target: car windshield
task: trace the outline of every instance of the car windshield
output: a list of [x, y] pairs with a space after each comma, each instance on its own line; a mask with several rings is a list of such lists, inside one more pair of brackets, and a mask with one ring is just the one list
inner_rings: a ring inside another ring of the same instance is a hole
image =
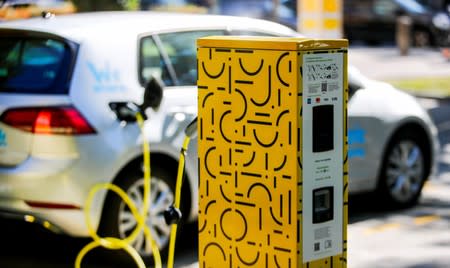
[[5, 36], [0, 37], [0, 38], [0, 92], [24, 93], [47, 94], [62, 94], [67, 93], [70, 62], [70, 48], [63, 42], [48, 38], [28, 38]]

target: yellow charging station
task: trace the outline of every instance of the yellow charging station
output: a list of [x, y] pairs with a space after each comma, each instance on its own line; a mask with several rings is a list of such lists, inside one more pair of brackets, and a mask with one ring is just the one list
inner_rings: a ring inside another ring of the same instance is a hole
[[255, 37], [222, 36], [198, 39], [198, 134], [199, 192], [199, 267], [215, 267], [346, 267], [347, 251], [348, 177], [347, 152], [347, 40], [317, 40], [301, 38]]

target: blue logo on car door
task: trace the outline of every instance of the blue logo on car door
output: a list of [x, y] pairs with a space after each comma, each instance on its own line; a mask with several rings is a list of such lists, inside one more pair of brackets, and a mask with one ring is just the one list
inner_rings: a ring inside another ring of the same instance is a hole
[[120, 73], [118, 69], [110, 66], [109, 62], [105, 62], [102, 66], [97, 65], [92, 62], [88, 62], [87, 65], [88, 69], [94, 78], [95, 82], [93, 86], [94, 91], [99, 92], [121, 92], [126, 91], [127, 88], [122, 84], [121, 79]]
[[6, 147], [7, 145], [6, 134], [1, 128], [0, 130], [0, 147]]
[[364, 146], [366, 143], [366, 132], [364, 129], [360, 128], [355, 128], [353, 129], [349, 129], [348, 132], [348, 142], [349, 146], [348, 153], [349, 158], [365, 158], [366, 154], [366, 152]]

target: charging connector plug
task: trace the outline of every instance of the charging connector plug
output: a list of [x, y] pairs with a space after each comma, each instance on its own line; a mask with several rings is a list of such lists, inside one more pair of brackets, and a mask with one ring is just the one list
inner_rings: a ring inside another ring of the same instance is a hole
[[182, 214], [180, 210], [172, 205], [164, 211], [164, 218], [167, 225], [178, 224], [180, 221], [182, 217]]

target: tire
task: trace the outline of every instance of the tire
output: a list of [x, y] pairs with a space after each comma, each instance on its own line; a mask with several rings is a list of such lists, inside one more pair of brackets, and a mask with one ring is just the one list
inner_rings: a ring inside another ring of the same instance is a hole
[[390, 208], [403, 208], [410, 207], [416, 204], [421, 194], [422, 189], [427, 176], [427, 172], [428, 160], [425, 154], [426, 148], [424, 144], [419, 137], [411, 131], [403, 131], [397, 134], [389, 145], [384, 158], [382, 166], [378, 189], [378, 194], [382, 198], [384, 205]]
[[[167, 256], [170, 234], [170, 226], [165, 223], [163, 213], [174, 201], [176, 175], [158, 165], [152, 165], [151, 172], [151, 190], [150, 197], [151, 201], [146, 222], [151, 231], [152, 237], [159, 247], [161, 256]], [[105, 202], [100, 227], [100, 233], [102, 237], [112, 237], [125, 238], [129, 236], [136, 227], [137, 223], [130, 210], [119, 196], [112, 192], [108, 192]], [[143, 205], [143, 194], [144, 178], [142, 168], [135, 165], [136, 168], [132, 168], [120, 176], [116, 182], [117, 185], [122, 188], [136, 205], [140, 212]], [[145, 263], [151, 263], [153, 259], [151, 245], [144, 235], [142, 230], [136, 239], [131, 244], [140, 254]], [[120, 259], [129, 259], [129, 256], [119, 256]], [[128, 254], [122, 253], [121, 255]]]

